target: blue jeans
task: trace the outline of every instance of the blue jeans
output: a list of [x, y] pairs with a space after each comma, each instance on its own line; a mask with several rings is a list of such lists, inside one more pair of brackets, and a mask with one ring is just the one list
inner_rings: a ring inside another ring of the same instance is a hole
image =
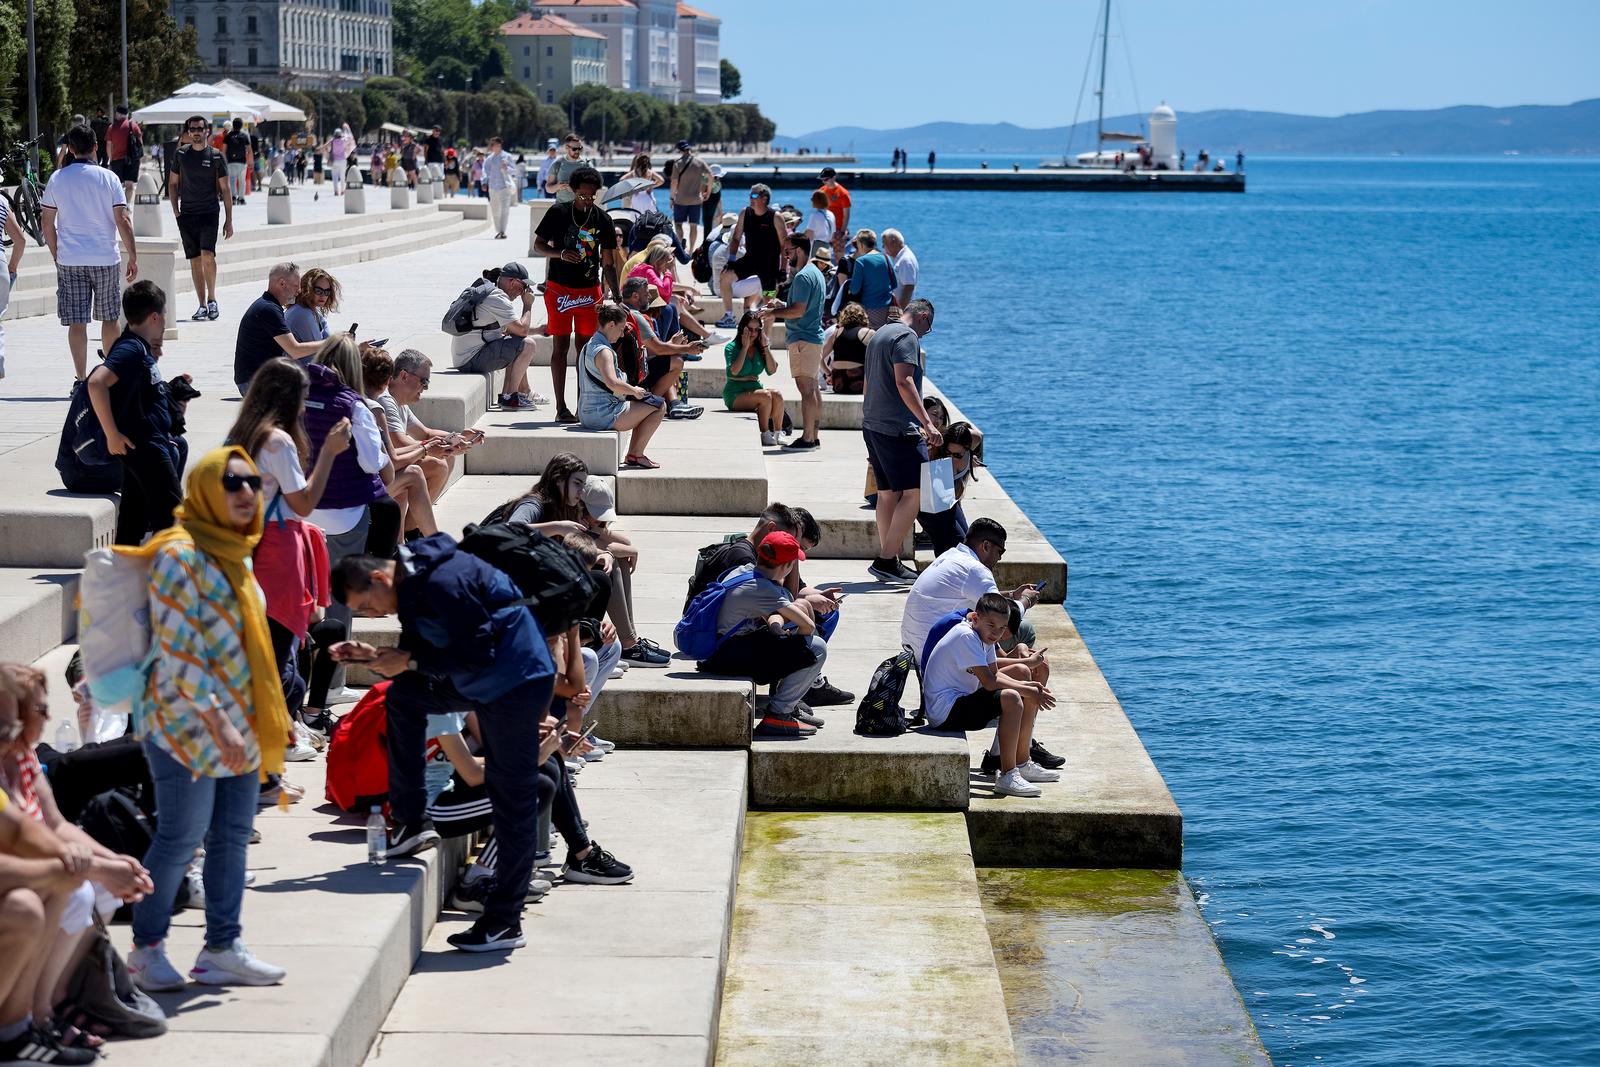
[[613, 641], [605, 645], [597, 652], [587, 647], [583, 648], [581, 652], [584, 669], [586, 686], [591, 690], [590, 715], [597, 706], [601, 693], [611, 677], [612, 672], [621, 660], [622, 647], [619, 641]]
[[395, 678], [387, 694], [387, 732], [391, 811], [397, 824], [420, 823], [425, 809], [426, 715], [455, 711], [476, 711], [485, 750], [485, 781], [499, 853], [495, 884], [484, 906], [485, 922], [518, 927], [533, 866], [538, 817], [538, 725], [550, 706], [555, 677], [551, 675], [523, 683], [493, 701], [477, 701], [461, 695], [446, 678], [409, 670]]
[[205, 891], [206, 946], [226, 947], [240, 936], [242, 900], [247, 869], [246, 854], [260, 789], [256, 772], [222, 778], [194, 777], [189, 770], [147, 738], [143, 745], [155, 790], [158, 823], [150, 847], [143, 860], [154, 884], [154, 891], [132, 907], [133, 941], [139, 947], [165, 941], [178, 888], [197, 847], [206, 846], [203, 877]]

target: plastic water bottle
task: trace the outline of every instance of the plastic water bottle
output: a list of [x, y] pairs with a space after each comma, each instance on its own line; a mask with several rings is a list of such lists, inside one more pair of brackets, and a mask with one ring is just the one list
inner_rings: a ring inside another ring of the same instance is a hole
[[366, 825], [366, 833], [368, 860], [369, 865], [377, 866], [385, 863], [387, 848], [387, 831], [386, 824], [379, 805], [372, 805]]
[[58, 727], [55, 737], [54, 748], [61, 753], [69, 753], [80, 747], [80, 741], [76, 725], [70, 718], [64, 718]]

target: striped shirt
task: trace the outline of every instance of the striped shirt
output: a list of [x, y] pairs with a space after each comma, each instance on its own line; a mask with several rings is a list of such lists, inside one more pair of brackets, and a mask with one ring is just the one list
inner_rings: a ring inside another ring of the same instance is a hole
[[[227, 769], [213, 731], [199, 713], [215, 699], [219, 710], [245, 740], [247, 770], [260, 767], [260, 748], [247, 715], [252, 684], [237, 600], [224, 572], [191, 542], [178, 542], [162, 546], [153, 558], [150, 594], [152, 641], [159, 646], [143, 703], [138, 731], [198, 777], [229, 777], [241, 772]], [[253, 595], [260, 599], [259, 587], [252, 583]]]
[[37, 782], [44, 775], [36, 753], [33, 749], [26, 749], [6, 758], [4, 767], [0, 769], [0, 784], [21, 812], [35, 821], [43, 822], [43, 814], [37, 791]]

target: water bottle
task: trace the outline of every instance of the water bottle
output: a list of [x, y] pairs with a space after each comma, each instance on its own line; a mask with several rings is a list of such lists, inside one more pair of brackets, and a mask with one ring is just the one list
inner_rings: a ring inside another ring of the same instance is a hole
[[366, 833], [368, 860], [369, 865], [376, 866], [383, 864], [386, 858], [387, 846], [387, 831], [386, 824], [379, 805], [372, 805], [366, 826]]
[[80, 740], [75, 723], [70, 719], [63, 719], [58, 727], [55, 737], [54, 748], [61, 753], [69, 753], [80, 747]]

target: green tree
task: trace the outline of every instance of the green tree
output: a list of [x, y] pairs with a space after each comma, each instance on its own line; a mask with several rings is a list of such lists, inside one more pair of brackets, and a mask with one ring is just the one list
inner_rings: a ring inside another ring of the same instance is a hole
[[[199, 64], [196, 31], [190, 27], [179, 28], [171, 16], [165, 0], [128, 0], [128, 91], [134, 108], [160, 100], [188, 81]], [[107, 99], [121, 100], [120, 0], [75, 0], [78, 31], [73, 37], [70, 93], [76, 109], [89, 114], [91, 108], [105, 106]]]
[[609, 99], [601, 98], [588, 105], [579, 115], [579, 130], [586, 139], [596, 142], [609, 142], [625, 138], [627, 134], [625, 129], [626, 117], [618, 105]]
[[[65, 129], [72, 113], [71, 76], [72, 50], [78, 42], [74, 38], [76, 14], [71, 0], [35, 0], [35, 28], [38, 86], [38, 116], [42, 136], [51, 141]], [[5, 9], [4, 25], [7, 32], [0, 32], [0, 56], [9, 60], [0, 71], [0, 79], [6, 86], [3, 97], [14, 112], [10, 121], [19, 133], [26, 131], [30, 98], [27, 77], [26, 27], [24, 4], [19, 0], [0, 0], [0, 9]]]
[[0, 153], [7, 148], [25, 122], [20, 116], [25, 100], [22, 80], [13, 76], [24, 59], [26, 45], [23, 7], [13, 3], [0, 3]]
[[726, 58], [720, 60], [720, 97], [725, 100], [736, 98], [742, 93], [742, 77], [736, 66]]

